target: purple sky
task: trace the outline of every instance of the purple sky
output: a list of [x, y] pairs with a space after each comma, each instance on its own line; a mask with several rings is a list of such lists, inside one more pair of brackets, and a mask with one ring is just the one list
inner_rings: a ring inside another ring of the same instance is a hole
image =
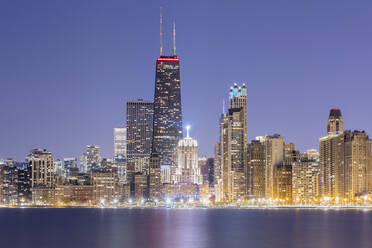
[[183, 117], [184, 123], [192, 125], [191, 136], [198, 138], [200, 154], [213, 155], [213, 144], [218, 138], [218, 120], [222, 107], [222, 98], [228, 96], [229, 86], [235, 82], [248, 84], [248, 134], [250, 139], [260, 135], [279, 133], [303, 151], [310, 148], [318, 148], [318, 138], [325, 134], [329, 108], [341, 107], [346, 129], [362, 129], [372, 134], [372, 111], [371, 107], [372, 81], [372, 2], [368, 0], [353, 1], [331, 0], [297, 1], [282, 0], [230, 1], [201, 0], [137, 1], [67, 0], [61, 1], [39, 0], [3, 0], [0, 4], [0, 157], [12, 157], [21, 161], [32, 147], [46, 148], [54, 153], [56, 158], [80, 156], [87, 144], [99, 144], [104, 157], [112, 157], [112, 129], [125, 123], [125, 100], [141, 98], [152, 99], [154, 90], [155, 60], [159, 52], [159, 6], [163, 6], [165, 52], [171, 52], [171, 20], [176, 17], [177, 29], [177, 52], [181, 59], [181, 74]]

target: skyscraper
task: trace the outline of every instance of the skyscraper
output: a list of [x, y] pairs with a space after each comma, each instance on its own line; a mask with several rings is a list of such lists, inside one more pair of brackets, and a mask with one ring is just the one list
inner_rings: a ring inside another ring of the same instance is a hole
[[344, 175], [344, 165], [343, 136], [344, 129], [343, 128], [343, 121], [340, 109], [331, 109], [330, 112], [327, 124], [327, 135], [319, 139], [320, 147], [320, 158], [321, 180], [321, 188], [322, 196], [331, 198], [342, 197], [344, 196], [344, 188], [343, 184], [344, 180], [342, 179]]
[[276, 168], [281, 169], [279, 175], [285, 176], [287, 172], [287, 168], [282, 166], [284, 161], [284, 157], [285, 145], [284, 138], [277, 134], [270, 136], [266, 136], [259, 138], [264, 143], [265, 159], [265, 195], [267, 199], [273, 199], [275, 195], [276, 190], [274, 189], [275, 183], [274, 181], [275, 177], [274, 173]]
[[[162, 56], [162, 43], [160, 46], [160, 56], [156, 60], [155, 90], [154, 99], [153, 139], [152, 149], [152, 153], [158, 153], [160, 161], [160, 166], [169, 166], [172, 174], [174, 174], [176, 167], [176, 158], [175, 154], [177, 150], [178, 141], [183, 138], [182, 129], [182, 119], [181, 96], [180, 73], [180, 61], [176, 54], [175, 47], [175, 29], [173, 29], [173, 41], [174, 43], [172, 56]], [[160, 29], [160, 41], [161, 39], [162, 32]], [[160, 26], [162, 26], [162, 18], [161, 16]]]
[[128, 163], [131, 167], [135, 168], [135, 171], [140, 172], [148, 169], [149, 161], [151, 150], [153, 130], [153, 102], [140, 99], [136, 100], [127, 101], [126, 106], [127, 110], [126, 114], [127, 144], [127, 155]]
[[223, 193], [223, 200], [226, 202], [241, 200], [246, 196], [246, 189], [245, 170], [244, 166], [245, 164], [244, 151], [246, 142], [244, 137], [244, 119], [245, 113], [243, 108], [229, 108], [228, 112], [225, 116], [224, 122], [222, 126], [221, 155], [221, 178]]
[[249, 196], [254, 199], [265, 198], [265, 160], [264, 145], [261, 141], [257, 140], [253, 140], [248, 144], [246, 156], [247, 156], [247, 166], [246, 170], [247, 184], [247, 189]]
[[322, 193], [323, 197], [329, 197], [332, 202], [338, 203], [337, 200], [345, 198], [352, 201], [357, 195], [365, 194], [368, 190], [369, 164], [368, 158], [371, 153], [371, 141], [368, 136], [364, 131], [344, 131], [341, 113], [340, 109], [331, 109], [327, 129], [328, 135], [320, 138], [320, 157], [321, 177]]
[[177, 178], [176, 182], [185, 182], [189, 183], [202, 184], [202, 178], [198, 164], [198, 142], [194, 139], [189, 137], [189, 127], [187, 127], [187, 137], [179, 141], [178, 146], [178, 154], [177, 159], [178, 157]]

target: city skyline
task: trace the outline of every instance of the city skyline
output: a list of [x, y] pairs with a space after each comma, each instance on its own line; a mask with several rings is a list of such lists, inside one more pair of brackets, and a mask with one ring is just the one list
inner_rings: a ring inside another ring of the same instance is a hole
[[[277, 43], [260, 47], [257, 41], [261, 39], [270, 43], [272, 29], [262, 30], [263, 34], [248, 42], [246, 49], [232, 55], [226, 54], [227, 50], [237, 51], [228, 45], [234, 44], [233, 39], [226, 43], [216, 40], [215, 49], [220, 49], [222, 60], [230, 63], [212, 63], [214, 50], [205, 45], [202, 34], [198, 40], [208, 54], [196, 54], [195, 45], [188, 42], [187, 32], [194, 28], [200, 31], [194, 20], [187, 20], [180, 10], [169, 5], [165, 9], [165, 36], [170, 40], [172, 23], [169, 16], [177, 18], [178, 52], [182, 58], [182, 78], [183, 118], [184, 124], [192, 124], [193, 135], [198, 141], [200, 150], [199, 154], [213, 157], [213, 144], [218, 138], [218, 119], [222, 111], [222, 98], [227, 103], [227, 90], [234, 82], [247, 84], [248, 118], [248, 136], [250, 140], [257, 136], [279, 133], [289, 142], [294, 142], [301, 151], [313, 148], [319, 149], [318, 138], [326, 134], [323, 120], [327, 118], [329, 109], [335, 107], [341, 108], [345, 120], [345, 130], [351, 127], [371, 133], [371, 117], [367, 115], [369, 104], [365, 104], [371, 86], [367, 83], [371, 75], [368, 69], [370, 62], [366, 61], [371, 51], [355, 50], [356, 43], [344, 36], [344, 48], [328, 37], [319, 51], [314, 48], [315, 54], [330, 48], [331, 42], [336, 48], [330, 51], [346, 57], [343, 65], [324, 56], [321, 60], [311, 56], [312, 63], [297, 67], [290, 75], [289, 71], [298, 57], [295, 53], [312, 45], [302, 40], [300, 47], [287, 48], [286, 58]], [[105, 55], [105, 45], [113, 42], [121, 49], [120, 58], [115, 56], [100, 64], [88, 65], [89, 56], [82, 54], [84, 61], [74, 60], [74, 56], [63, 59], [59, 52], [75, 50], [61, 45], [58, 30], [67, 30], [69, 26], [62, 27], [55, 32], [50, 31], [48, 26], [41, 26], [41, 33], [44, 28], [51, 32], [51, 40], [44, 41], [43, 46], [35, 44], [29, 47], [21, 47], [24, 54], [16, 53], [5, 53], [9, 63], [1, 64], [4, 70], [0, 78], [3, 95], [0, 99], [2, 110], [0, 117], [2, 125], [0, 136], [3, 141], [0, 145], [0, 157], [11, 157], [22, 162], [32, 147], [46, 148], [56, 158], [75, 157], [79, 158], [88, 144], [98, 144], [101, 148], [103, 157], [112, 157], [113, 140], [112, 131], [114, 127], [123, 126], [125, 122], [124, 113], [126, 101], [141, 98], [151, 100], [153, 95], [153, 61], [156, 57], [158, 41], [158, 8], [155, 4], [145, 9], [149, 15], [139, 26], [146, 26], [148, 33], [144, 34], [151, 42], [140, 44], [133, 50], [141, 54], [141, 72], [146, 76], [139, 76], [134, 80], [130, 72], [134, 67], [126, 63], [125, 50], [114, 41], [114, 34], [110, 33], [113, 40], [101, 40], [98, 44], [87, 39], [85, 52], [95, 51], [97, 58]], [[40, 63], [45, 65], [50, 60], [41, 56], [51, 52], [53, 44], [58, 58], [43, 71], [39, 71], [39, 75], [32, 74], [29, 70], [39, 68], [36, 64], [28, 59], [34, 58], [33, 48], [40, 52]], [[86, 23], [85, 30], [87, 36], [76, 34], [70, 34], [70, 38], [75, 35], [81, 39], [88, 37], [107, 26], [93, 22]], [[288, 61], [278, 68], [260, 58], [258, 54], [267, 52], [264, 47], [271, 49], [271, 55], [266, 53], [266, 58], [274, 59], [273, 54]], [[104, 78], [110, 71], [110, 66], [121, 67], [121, 73], [115, 70], [116, 76], [106, 85]], [[250, 25], [251, 29], [243, 30], [230, 29], [242, 37], [239, 44], [248, 37], [249, 31], [260, 32]], [[359, 39], [357, 44], [364, 47], [372, 37], [358, 30]], [[340, 28], [347, 24], [352, 26], [364, 23], [364, 19], [356, 19], [353, 24], [327, 22], [334, 28]], [[307, 24], [304, 18], [304, 25], [319, 29], [307, 31], [330, 32], [338, 37], [336, 32], [318, 27], [315, 23]], [[290, 38], [301, 39], [301, 35], [287, 35], [277, 37], [281, 43]], [[10, 35], [4, 39], [7, 44], [17, 37], [27, 34], [26, 29], [18, 35]], [[227, 22], [234, 25], [238, 19], [247, 20], [239, 10], [236, 17]], [[353, 58], [353, 65], [343, 72], [338, 71], [346, 65], [347, 58]], [[45, 19], [51, 18], [57, 24], [63, 13], [56, 17], [40, 16]], [[336, 17], [347, 12], [340, 6], [335, 13]], [[289, 24], [290, 17], [284, 21], [293, 33], [295, 25]], [[21, 19], [12, 25], [25, 25], [26, 18]], [[202, 64], [194, 59], [197, 55], [209, 64]], [[357, 94], [350, 94], [349, 84], [356, 88]], [[99, 80], [93, 80], [93, 85], [86, 85], [94, 76], [98, 76]], [[116, 12], [113, 18], [129, 18]], [[93, 72], [94, 67], [103, 65], [104, 69]], [[279, 77], [275, 79], [262, 74], [264, 72]], [[249, 69], [237, 65], [242, 62], [247, 63]], [[119, 20], [107, 19], [119, 26]], [[171, 44], [165, 44], [165, 49], [171, 50]], [[62, 62], [68, 63], [67, 67], [59, 67]], [[207, 31], [213, 38], [216, 32]], [[139, 30], [129, 29], [134, 35]], [[315, 43], [322, 40], [311, 37]], [[51, 90], [57, 82], [62, 84]], [[98, 45], [98, 50], [88, 46]], [[309, 82], [316, 77], [319, 82]], [[31, 62], [31, 69], [24, 63]], [[285, 26], [280, 26], [282, 32], [286, 30]], [[300, 54], [310, 56], [304, 50]], [[19, 76], [19, 70], [27, 72]], [[288, 80], [288, 84], [276, 84]], [[130, 84], [138, 85], [134, 88], [130, 88]], [[109, 104], [102, 103], [110, 98]], [[19, 63], [18, 68], [10, 66]], [[27, 18], [34, 20], [30, 13]], [[27, 90], [36, 95], [35, 99]], [[359, 9], [356, 13], [366, 13]], [[218, 71], [222, 66], [226, 71]], [[72, 68], [74, 61], [79, 63]], [[348, 14], [354, 16], [352, 9]], [[265, 23], [273, 25], [272, 20]], [[74, 104], [78, 110], [71, 109]], [[249, 58], [249, 52], [255, 55]], [[50, 99], [49, 93], [56, 99]], [[17, 48], [17, 43], [10, 47]], [[72, 84], [77, 84], [77, 91]], [[258, 10], [264, 6], [257, 5]], [[138, 6], [132, 6], [136, 11]], [[66, 77], [62, 72], [68, 72]], [[58, 73], [53, 75], [49, 71]], [[212, 11], [211, 15], [218, 14]], [[248, 72], [241, 73], [243, 69]], [[205, 71], [199, 69], [204, 67]], [[48, 113], [48, 118], [44, 117]]]

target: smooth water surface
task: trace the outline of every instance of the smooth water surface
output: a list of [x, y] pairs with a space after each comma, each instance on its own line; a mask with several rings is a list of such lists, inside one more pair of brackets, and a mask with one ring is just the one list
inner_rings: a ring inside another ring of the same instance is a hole
[[136, 247], [141, 248], [152, 247], [170, 248], [197, 247], [203, 248], [236, 247], [269, 248], [278, 247], [289, 248], [293, 247], [357, 248], [372, 247], [372, 211], [358, 210], [273, 209], [267, 210], [218, 209], [0, 209], [0, 247], [49, 248], [71, 248], [75, 247], [104, 248], [129, 248]]

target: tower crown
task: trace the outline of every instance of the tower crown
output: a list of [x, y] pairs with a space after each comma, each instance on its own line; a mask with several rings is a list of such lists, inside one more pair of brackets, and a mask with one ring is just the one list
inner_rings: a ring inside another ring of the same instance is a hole
[[330, 112], [327, 125], [327, 130], [328, 134], [334, 134], [343, 133], [344, 129], [343, 124], [343, 119], [341, 114], [341, 110], [337, 108], [334, 108], [330, 110]]

